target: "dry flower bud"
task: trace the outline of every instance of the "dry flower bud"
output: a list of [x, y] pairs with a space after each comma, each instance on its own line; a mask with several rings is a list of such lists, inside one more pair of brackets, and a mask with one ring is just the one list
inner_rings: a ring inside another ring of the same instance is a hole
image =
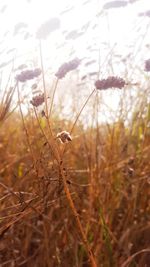
[[34, 106], [37, 107], [44, 103], [44, 94], [40, 94], [42, 95], [38, 95], [32, 98], [33, 99], [29, 102]]
[[75, 69], [79, 66], [80, 62], [81, 61], [77, 58], [76, 58], [71, 61], [67, 62], [62, 65], [61, 66], [58, 70], [56, 74], [55, 75], [56, 77], [60, 79], [64, 78], [66, 74], [70, 71], [74, 70]]
[[111, 76], [106, 79], [98, 80], [95, 83], [95, 85], [96, 89], [101, 90], [105, 90], [111, 88], [118, 88], [120, 89], [124, 87], [126, 83], [125, 83], [124, 79], [117, 77]]
[[68, 143], [66, 142], [72, 141], [72, 139], [69, 132], [63, 131], [57, 134], [57, 138], [60, 139], [61, 142], [64, 143]]
[[46, 115], [44, 110], [41, 111], [41, 116], [44, 117], [46, 117]]
[[33, 79], [37, 77], [41, 74], [41, 70], [38, 68], [37, 68], [33, 70], [25, 70], [21, 72], [21, 73], [16, 76], [16, 80], [20, 82], [27, 82], [25, 81]]

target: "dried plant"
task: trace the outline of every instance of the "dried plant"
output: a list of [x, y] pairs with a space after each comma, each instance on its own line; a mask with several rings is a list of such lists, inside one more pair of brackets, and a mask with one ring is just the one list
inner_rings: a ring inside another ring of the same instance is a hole
[[44, 94], [39, 94], [41, 95], [34, 96], [30, 102], [33, 106], [37, 107], [43, 104], [44, 102]]
[[122, 89], [125, 85], [126, 84], [124, 80], [124, 79], [117, 77], [111, 76], [106, 79], [98, 80], [95, 83], [95, 85], [96, 89], [101, 90], [106, 90], [110, 88], [115, 88]]
[[[16, 77], [19, 109], [20, 108], [21, 120], [17, 112], [8, 117], [10, 107], [15, 87], [6, 90], [0, 104], [0, 121], [4, 121], [6, 117], [8, 122], [2, 124], [0, 135], [0, 202], [1, 206], [0, 217], [0, 266], [26, 266], [30, 267], [57, 266], [89, 266], [93, 267], [112, 266], [128, 266], [149, 267], [149, 235], [150, 231], [149, 222], [150, 207], [149, 202], [149, 178], [150, 170], [149, 165], [150, 149], [150, 117], [149, 88], [146, 88], [147, 95], [141, 89], [141, 95], [131, 102], [131, 106], [126, 107], [124, 101], [126, 90], [118, 94], [120, 98], [119, 109], [115, 115], [115, 122], [105, 123], [100, 123], [99, 118], [102, 113], [103, 102], [97, 90], [106, 90], [110, 88], [122, 89], [125, 85], [136, 86], [140, 89], [140, 83], [125, 83], [129, 75], [123, 78], [110, 76], [106, 79], [96, 80], [95, 86], [85, 98], [80, 108], [72, 111], [70, 120], [56, 109], [53, 113], [54, 98], [58, 83], [68, 72], [77, 68], [81, 61], [76, 59], [62, 65], [57, 72], [49, 106], [42, 55], [42, 48], [40, 48], [41, 64], [41, 69], [23, 71]], [[22, 108], [22, 104], [24, 100], [20, 82], [25, 82], [41, 75], [43, 79], [42, 92], [39, 96], [36, 90], [39, 85], [33, 83], [32, 90], [36, 93], [30, 102], [33, 107], [29, 106], [29, 112], [25, 115]], [[79, 124], [80, 116], [86, 107], [87, 125], [81, 119]], [[35, 109], [44, 103], [43, 109]], [[72, 139], [73, 131], [78, 138]], [[135, 109], [132, 117], [131, 107]], [[113, 110], [107, 110], [112, 116]], [[131, 118], [128, 124], [128, 114]], [[67, 129], [64, 131], [58, 131], [58, 129]], [[71, 118], [75, 113], [75, 120]], [[145, 68], [149, 71], [149, 65]]]
[[6, 89], [3, 94], [2, 100], [0, 104], [0, 122], [4, 121], [6, 119], [9, 112], [11, 106], [12, 100], [15, 90], [16, 86], [13, 87], [10, 87], [7, 92], [7, 89]]
[[63, 131], [57, 134], [57, 138], [63, 143], [68, 143], [66, 142], [72, 141], [72, 139], [70, 133], [66, 131]]
[[21, 74], [16, 75], [16, 80], [19, 82], [25, 82], [29, 80], [33, 79], [37, 77], [41, 74], [41, 70], [38, 68], [37, 68], [33, 70], [25, 70], [20, 73]]
[[80, 64], [80, 60], [77, 58], [76, 58], [72, 60], [63, 64], [64, 65], [61, 65], [57, 72], [56, 71], [55, 76], [59, 79], [61, 79], [65, 77], [67, 73], [71, 71], [76, 69], [79, 65]]

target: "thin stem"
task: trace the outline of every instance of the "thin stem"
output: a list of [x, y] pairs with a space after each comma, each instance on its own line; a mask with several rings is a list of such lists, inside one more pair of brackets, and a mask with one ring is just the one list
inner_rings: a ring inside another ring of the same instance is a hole
[[44, 92], [45, 103], [46, 109], [46, 114], [48, 118], [48, 112], [47, 99], [46, 90], [46, 86], [44, 72], [43, 55], [42, 57], [42, 48], [41, 39], [39, 43], [40, 51], [40, 59], [41, 63], [42, 75], [43, 84]]
[[16, 86], [17, 86], [18, 99], [20, 112], [23, 124], [24, 129], [26, 134], [28, 146], [29, 148], [33, 159], [34, 167], [38, 175], [38, 171], [36, 166], [36, 162], [33, 151], [32, 147], [30, 143], [30, 140], [28, 132], [26, 127], [25, 124], [24, 118], [22, 110], [21, 105], [20, 95], [18, 81]]
[[[42, 76], [43, 82], [44, 94], [45, 102], [46, 114], [46, 118], [47, 122], [50, 135], [51, 139], [52, 139], [54, 140], [51, 141], [55, 143], [55, 149], [58, 155], [58, 153], [59, 149], [57, 143], [56, 144], [55, 140], [53, 136], [53, 134], [51, 126], [49, 119], [48, 108], [47, 100], [46, 87], [45, 79], [44, 70], [43, 58], [42, 53], [42, 47], [41, 40], [39, 44], [40, 48], [40, 58], [41, 62]], [[53, 95], [53, 100], [54, 98], [55, 92], [57, 87], [58, 79], [57, 79], [54, 90]], [[52, 108], [52, 104], [54, 103], [51, 103], [51, 110]]]
[[75, 218], [80, 234], [84, 245], [88, 255], [91, 262], [91, 267], [97, 267], [97, 265], [93, 254], [88, 242], [82, 226], [79, 216], [76, 209], [70, 193], [67, 183], [67, 175], [66, 170], [63, 165], [63, 163], [61, 163], [60, 166], [60, 172], [62, 177], [64, 188], [65, 193], [69, 203], [71, 209]]
[[89, 100], [96, 90], [95, 87], [88, 97], [85, 102], [78, 114], [73, 125], [71, 129], [70, 134], [72, 133], [77, 122], [82, 112]]
[[49, 119], [51, 117], [52, 109], [54, 101], [54, 99], [57, 87], [59, 79], [57, 77], [55, 85], [52, 96], [50, 108], [49, 115]]
[[54, 156], [58, 163], [59, 163], [59, 156], [58, 151], [56, 151], [54, 146], [53, 145], [53, 140], [50, 141], [52, 141], [51, 144], [43, 129], [41, 126], [40, 121], [38, 117], [36, 109], [34, 107], [34, 112], [39, 125], [40, 129], [48, 144]]
[[48, 117], [48, 108], [47, 101], [46, 86], [45, 80], [44, 69], [43, 59], [42, 52], [42, 45], [40, 40], [40, 46], [39, 44], [40, 48], [40, 58], [41, 62], [42, 76], [43, 83], [44, 93], [45, 106], [46, 110], [46, 117], [48, 124], [49, 129], [51, 136], [53, 136], [51, 127]]
[[[79, 118], [82, 112], [89, 100], [96, 90], [95, 87], [92, 92], [90, 94], [86, 100], [84, 104], [80, 110], [76, 118], [70, 131], [70, 133], [71, 135]], [[64, 145], [61, 155], [63, 156], [61, 156], [63, 159], [64, 152], [65, 154], [66, 145]]]

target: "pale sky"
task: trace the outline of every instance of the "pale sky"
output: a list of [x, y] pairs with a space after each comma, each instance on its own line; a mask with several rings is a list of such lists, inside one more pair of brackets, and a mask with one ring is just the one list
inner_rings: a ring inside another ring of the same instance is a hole
[[[150, 10], [150, 0], [138, 0], [134, 1], [128, 0], [123, 0], [129, 4], [124, 7], [107, 9], [103, 8], [105, 4], [112, 1], [104, 0], [93, 0], [89, 1], [81, 0], [19, 0], [0, 0], [0, 70], [7, 76], [7, 69], [12, 66], [12, 60], [15, 56], [15, 69], [21, 64], [26, 64], [31, 67], [33, 63], [38, 65], [39, 57], [39, 41], [36, 37], [36, 33], [44, 23], [52, 18], [58, 18], [60, 23], [58, 29], [49, 34], [45, 40], [42, 40], [43, 56], [45, 69], [55, 73], [59, 66], [66, 61], [75, 57], [85, 58], [81, 71], [81, 78], [86, 72], [98, 71], [99, 61], [102, 68], [100, 69], [102, 78], [107, 71], [110, 74], [116, 73], [116, 75], [124, 75], [126, 65], [121, 63], [121, 59], [125, 59], [130, 53], [132, 65], [135, 66], [140, 62], [150, 57], [150, 31], [149, 27], [150, 21], [150, 16], [139, 16], [139, 13], [143, 13]], [[111, 51], [116, 56], [115, 59], [111, 59], [113, 64], [113, 70], [107, 67], [108, 54]], [[94, 58], [95, 64], [85, 64]], [[119, 98], [115, 97], [114, 105], [117, 105]]]
[[[101, 0], [94, 0], [88, 1], [78, 0], [74, 1], [70, 0], [62, 0], [64, 1], [56, 0], [34, 0], [30, 1], [24, 0], [0, 0], [0, 7], [1, 12], [0, 19], [0, 51], [4, 50], [1, 56], [1, 61], [9, 61], [13, 52], [8, 52], [10, 49], [17, 48], [19, 55], [32, 51], [32, 54], [38, 44], [37, 39], [35, 39], [35, 35], [40, 25], [51, 18], [56, 17], [60, 19], [60, 28], [48, 36], [47, 40], [43, 42], [48, 51], [45, 51], [46, 57], [56, 58], [59, 57], [59, 61], [68, 60], [69, 54], [69, 50], [75, 51], [76, 56], [83, 57], [90, 53], [86, 47], [94, 44], [96, 48], [103, 46], [102, 42], [110, 42], [110, 46], [112, 46], [116, 43], [119, 49], [125, 54], [129, 52], [127, 46], [133, 43], [136, 38], [138, 38], [142, 31], [144, 31], [145, 25], [148, 22], [149, 18], [138, 17], [138, 13], [143, 12], [150, 8], [150, 4], [149, 0], [140, 0], [128, 5], [123, 8], [118, 8], [107, 10], [102, 9], [104, 4], [111, 1]], [[65, 40], [66, 34], [64, 31], [68, 32], [76, 30], [83, 33], [82, 26], [89, 22], [90, 22], [90, 26], [86, 29], [85, 34], [80, 37], [73, 40]], [[24, 23], [26, 26], [21, 29], [14, 35], [15, 26], [19, 23]], [[65, 43], [64, 47], [56, 51], [56, 47]], [[94, 25], [98, 25], [93, 29]]]

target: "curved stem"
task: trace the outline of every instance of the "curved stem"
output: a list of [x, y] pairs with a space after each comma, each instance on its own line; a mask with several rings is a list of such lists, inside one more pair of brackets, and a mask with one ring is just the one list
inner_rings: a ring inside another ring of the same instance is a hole
[[146, 249], [144, 249], [135, 253], [128, 258], [121, 266], [121, 267], [125, 267], [126, 266], [138, 255], [142, 253], [150, 252], [150, 249], [148, 248]]

